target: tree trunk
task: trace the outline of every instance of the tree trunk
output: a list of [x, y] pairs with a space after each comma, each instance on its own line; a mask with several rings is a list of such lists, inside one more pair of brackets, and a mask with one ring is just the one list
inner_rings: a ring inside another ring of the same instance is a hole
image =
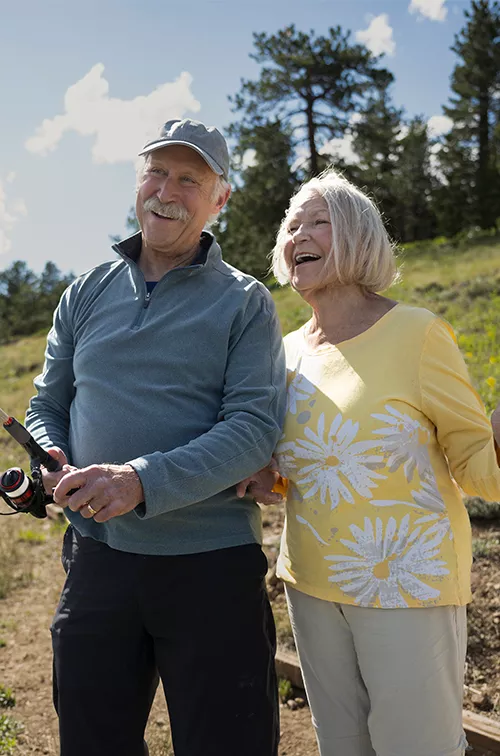
[[482, 229], [490, 228], [493, 222], [491, 215], [491, 203], [489, 197], [489, 187], [488, 185], [490, 161], [489, 126], [489, 112], [490, 102], [488, 92], [481, 92], [479, 99], [479, 128], [478, 126], [479, 146], [477, 180], [478, 215], [479, 223]]
[[307, 99], [306, 111], [308, 136], [310, 156], [310, 173], [311, 177], [317, 175], [318, 171], [318, 155], [315, 142], [315, 126], [313, 114], [313, 99], [312, 94]]

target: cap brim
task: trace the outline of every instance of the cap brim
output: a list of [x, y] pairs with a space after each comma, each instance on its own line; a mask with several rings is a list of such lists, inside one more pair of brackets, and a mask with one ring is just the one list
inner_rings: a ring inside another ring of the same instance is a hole
[[141, 156], [165, 147], [176, 145], [188, 147], [196, 151], [205, 161], [214, 173], [220, 176], [224, 175], [223, 169], [202, 149], [188, 142], [179, 140], [172, 140], [158, 140], [145, 146], [142, 151], [138, 153]]

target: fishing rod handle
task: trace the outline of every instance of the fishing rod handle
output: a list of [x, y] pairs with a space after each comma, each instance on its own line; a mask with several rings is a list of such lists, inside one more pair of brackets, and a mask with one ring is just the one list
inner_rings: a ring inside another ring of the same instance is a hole
[[3, 426], [13, 439], [23, 446], [32, 459], [38, 459], [43, 466], [48, 470], [52, 472], [59, 470], [60, 466], [59, 462], [40, 446], [26, 428], [13, 417], [9, 417], [3, 424]]

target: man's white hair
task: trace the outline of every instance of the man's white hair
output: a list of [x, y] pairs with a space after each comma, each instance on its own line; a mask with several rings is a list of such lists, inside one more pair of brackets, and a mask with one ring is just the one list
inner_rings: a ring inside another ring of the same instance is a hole
[[[210, 198], [212, 202], [216, 202], [224, 197], [230, 188], [230, 183], [225, 180], [223, 176], [217, 175], [214, 187]], [[219, 215], [220, 211], [216, 213], [209, 216], [205, 225], [208, 229], [216, 221]]]
[[292, 198], [278, 232], [275, 246], [272, 252], [272, 271], [279, 284], [289, 283], [291, 276], [284, 257], [285, 246], [289, 238], [288, 221], [291, 214], [311, 196], [321, 196], [327, 204], [332, 228], [332, 246], [325, 263], [323, 285], [357, 285], [370, 292], [382, 292], [398, 279], [394, 247], [389, 238], [380, 213], [372, 200], [364, 193], [335, 170], [329, 168], [319, 176], [305, 183]]

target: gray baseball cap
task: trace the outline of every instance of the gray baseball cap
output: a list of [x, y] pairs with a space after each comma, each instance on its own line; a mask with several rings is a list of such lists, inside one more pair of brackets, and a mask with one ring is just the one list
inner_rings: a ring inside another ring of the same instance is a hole
[[158, 138], [148, 143], [138, 155], [144, 155], [170, 145], [181, 145], [189, 147], [197, 151], [206, 162], [214, 173], [228, 180], [229, 166], [229, 155], [226, 141], [220, 132], [214, 127], [206, 127], [203, 123], [189, 119], [175, 119], [166, 122], [161, 128]]

